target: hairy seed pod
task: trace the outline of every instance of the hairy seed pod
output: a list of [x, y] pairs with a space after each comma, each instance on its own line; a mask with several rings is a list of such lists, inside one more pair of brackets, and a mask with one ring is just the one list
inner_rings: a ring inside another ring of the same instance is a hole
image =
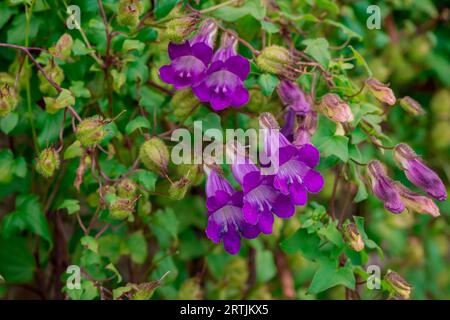
[[133, 214], [134, 210], [134, 202], [133, 200], [118, 198], [110, 204], [109, 209], [109, 218], [113, 219], [114, 220], [123, 220], [127, 218]]
[[136, 184], [133, 180], [126, 178], [120, 181], [117, 186], [117, 193], [119, 197], [124, 198], [131, 200], [135, 197], [137, 190], [137, 186]]
[[192, 15], [177, 16], [170, 20], [166, 23], [166, 27], [164, 35], [168, 40], [175, 42], [181, 42], [185, 40], [191, 33], [195, 31], [196, 27], [200, 20], [200, 16], [197, 14], [190, 14]]
[[182, 200], [184, 197], [190, 185], [190, 182], [187, 178], [183, 177], [181, 179], [177, 181], [172, 184], [171, 185], [169, 189], [169, 195], [171, 199], [176, 200]]
[[267, 47], [263, 49], [256, 59], [256, 63], [261, 70], [281, 76], [287, 78], [291, 80], [295, 80], [299, 74], [296, 70], [295, 65], [295, 60], [289, 51], [289, 50], [283, 47], [275, 45]]
[[59, 168], [60, 164], [59, 153], [58, 154], [54, 148], [45, 148], [39, 155], [36, 164], [36, 171], [43, 176], [47, 178], [52, 177], [55, 171]]
[[168, 165], [169, 157], [169, 151], [165, 143], [160, 138], [154, 137], [147, 141], [141, 146], [139, 155], [140, 159], [143, 163], [149, 170], [154, 171], [158, 173], [163, 176], [167, 174]]
[[139, 0], [121, 0], [118, 7], [118, 11], [117, 20], [118, 24], [123, 26], [127, 26], [131, 28], [135, 28], [139, 23], [139, 17], [143, 10], [143, 3]]
[[104, 127], [107, 122], [99, 116], [93, 116], [93, 117], [85, 119], [79, 123], [76, 129], [75, 133], [77, 140], [79, 140], [84, 147], [88, 147], [96, 144], [101, 142], [107, 133]]
[[11, 87], [7, 84], [3, 84], [0, 88], [0, 117], [3, 117], [7, 115], [14, 110], [15, 110], [16, 106], [17, 106], [18, 100], [14, 91], [13, 87]]
[[[63, 70], [57, 65], [52, 63], [47, 65], [44, 68], [45, 73], [47, 74], [49, 78], [53, 80], [56, 84], [60, 85], [64, 80], [64, 74]], [[39, 89], [42, 93], [48, 95], [53, 96], [57, 94], [58, 92], [54, 86], [49, 82], [41, 72], [39, 72], [38, 75], [39, 83], [40, 81]]]

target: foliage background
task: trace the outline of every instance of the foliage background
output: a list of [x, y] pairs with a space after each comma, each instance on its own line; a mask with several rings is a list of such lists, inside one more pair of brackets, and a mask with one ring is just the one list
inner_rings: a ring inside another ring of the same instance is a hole
[[[206, 239], [204, 232], [206, 224], [203, 183], [193, 186], [182, 200], [172, 200], [164, 196], [169, 183], [152, 172], [140, 169], [132, 177], [148, 190], [139, 201], [134, 222], [117, 222], [109, 220], [107, 210], [98, 209], [97, 182], [88, 169], [79, 193], [73, 185], [81, 157], [66, 159], [53, 179], [43, 179], [34, 169], [36, 150], [58, 144], [63, 112], [52, 115], [44, 111], [36, 69], [29, 60], [24, 66], [19, 80], [20, 98], [17, 110], [0, 121], [0, 289], [0, 297], [7, 299], [32, 298], [51, 298], [94, 299], [124, 296], [124, 292], [154, 290], [152, 299], [218, 298], [297, 299], [340, 299], [352, 297], [356, 273], [356, 290], [362, 299], [386, 299], [387, 292], [367, 290], [364, 284], [358, 284], [364, 273], [359, 272], [366, 263], [379, 264], [383, 274], [389, 269], [395, 270], [413, 286], [412, 297], [418, 299], [450, 299], [449, 234], [450, 206], [448, 200], [440, 204], [440, 218], [407, 213], [396, 216], [384, 210], [381, 202], [368, 193], [360, 179], [349, 176], [337, 188], [334, 209], [338, 215], [363, 217], [366, 233], [384, 252], [384, 260], [379, 257], [374, 243], [361, 254], [351, 256], [352, 266], [338, 269], [334, 260], [320, 259], [317, 234], [309, 237], [305, 230], [313, 223], [321, 236], [333, 242], [334, 229], [328, 226], [325, 211], [329, 209], [335, 175], [345, 161], [348, 175], [356, 167], [348, 157], [364, 162], [372, 158], [380, 158], [389, 165], [393, 177], [406, 183], [404, 176], [394, 165], [389, 150], [383, 154], [369, 143], [361, 143], [359, 151], [351, 146], [333, 146], [325, 151], [320, 167], [326, 181], [325, 189], [291, 220], [277, 223], [274, 234], [246, 242], [238, 256], [232, 256]], [[450, 178], [450, 67], [449, 10], [443, 1], [420, 0], [364, 1], [334, 1], [330, 0], [276, 1], [282, 11], [266, 10], [267, 1], [248, 0], [240, 7], [226, 7], [207, 13], [235, 31], [256, 48], [261, 48], [263, 29], [267, 40], [281, 44], [279, 21], [291, 21], [296, 45], [301, 48], [303, 39], [326, 38], [331, 47], [320, 52], [330, 52], [333, 58], [352, 56], [349, 43], [363, 56], [377, 79], [389, 83], [398, 97], [408, 95], [418, 100], [426, 111], [426, 116], [412, 117], [397, 105], [391, 109], [381, 127], [392, 143], [407, 142], [438, 172], [447, 186]], [[108, 177], [117, 177], [127, 172], [132, 166], [145, 132], [163, 133], [182, 121], [173, 114], [170, 89], [158, 80], [157, 69], [168, 61], [164, 29], [148, 25], [136, 33], [116, 24], [117, 1], [102, 1], [112, 29], [121, 32], [112, 41], [112, 55], [121, 61], [104, 73], [90, 54], [106, 57], [105, 27], [99, 13], [97, 1], [65, 1], [80, 6], [82, 27], [94, 50], [87, 48], [79, 31], [65, 28], [66, 10], [64, 1], [40, 0], [0, 1], [0, 43], [50, 48], [66, 32], [75, 39], [70, 61], [60, 64], [66, 75], [62, 87], [71, 89], [76, 99], [75, 108], [83, 117], [99, 113], [110, 114], [109, 94], [114, 115], [127, 111], [109, 126], [110, 134], [102, 146], [115, 155], [111, 158], [100, 152], [97, 159]], [[264, 90], [270, 96], [252, 100], [243, 110], [246, 114], [234, 112], [218, 117], [204, 105], [185, 121], [187, 126], [196, 118], [213, 127], [248, 127], [253, 116], [268, 107], [272, 112], [281, 106], [271, 84], [255, 68], [247, 87]], [[366, 69], [352, 60], [344, 64], [337, 62], [329, 68], [354, 81], [354, 91], [367, 76]], [[15, 75], [24, 53], [0, 46], [0, 71]], [[65, 268], [71, 264], [81, 265], [83, 271], [82, 290], [65, 289]], [[178, 1], [162, 0], [153, 5], [145, 0], [145, 10], [154, 10], [153, 22], [164, 17]], [[366, 28], [367, 6], [378, 4], [382, 14], [380, 31]], [[69, 116], [65, 121], [64, 150], [74, 141]], [[89, 237], [85, 236], [77, 218], [89, 224], [94, 214], [98, 215]], [[322, 120], [313, 141], [329, 138], [326, 120]], [[221, 2], [208, 0], [191, 3], [196, 8], [207, 8]], [[307, 91], [311, 87], [311, 77], [303, 76], [298, 80]], [[127, 38], [137, 40], [130, 51], [125, 50], [123, 44]], [[176, 178], [183, 174], [179, 168], [171, 168], [171, 175]], [[242, 45], [239, 52], [250, 58], [252, 53]], [[328, 91], [323, 84], [317, 88], [318, 96]], [[126, 283], [135, 283], [139, 289], [131, 289]], [[338, 248], [348, 251], [338, 239]], [[357, 191], [360, 202], [352, 201]], [[155, 128], [153, 121], [154, 111], [157, 119]]]

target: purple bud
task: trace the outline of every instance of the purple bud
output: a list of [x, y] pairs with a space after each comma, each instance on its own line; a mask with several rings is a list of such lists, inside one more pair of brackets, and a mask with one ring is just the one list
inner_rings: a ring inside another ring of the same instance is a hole
[[306, 95], [300, 88], [297, 84], [288, 80], [282, 80], [277, 88], [277, 92], [284, 105], [289, 108], [293, 110], [296, 114], [300, 115], [304, 115], [311, 110], [311, 106]]
[[438, 217], [440, 215], [440, 211], [436, 204], [431, 199], [427, 197], [417, 193], [410, 190], [399, 182], [394, 182], [394, 184], [408, 210], [424, 214], [428, 214], [434, 217]]
[[440, 201], [444, 201], [447, 196], [446, 189], [443, 183], [437, 174], [423, 163], [422, 159], [406, 144], [403, 143], [396, 146], [394, 150], [394, 158], [402, 169], [405, 170], [405, 173], [409, 181], [426, 192], [427, 194]]
[[401, 199], [400, 195], [398, 191], [395, 187], [394, 182], [387, 176], [386, 171], [384, 167], [380, 162], [375, 160], [370, 162], [367, 166], [373, 192], [380, 200], [384, 202], [384, 207], [388, 210], [394, 213], [400, 213], [404, 211], [405, 207]]
[[305, 144], [311, 143], [311, 137], [315, 132], [317, 128], [317, 112], [311, 111], [299, 120], [298, 128], [294, 136], [294, 145], [299, 147]]

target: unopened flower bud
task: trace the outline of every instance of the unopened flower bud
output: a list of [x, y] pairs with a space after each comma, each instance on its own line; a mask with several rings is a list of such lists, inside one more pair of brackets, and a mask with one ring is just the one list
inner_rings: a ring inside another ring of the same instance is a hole
[[285, 106], [291, 109], [298, 115], [304, 115], [311, 110], [311, 105], [308, 97], [299, 86], [298, 84], [288, 80], [283, 79], [277, 87], [277, 91], [278, 95]]
[[147, 141], [141, 146], [139, 155], [140, 159], [143, 163], [149, 170], [154, 171], [162, 175], [168, 174], [167, 173], [169, 157], [169, 151], [165, 143], [160, 138], [154, 137]]
[[58, 154], [54, 148], [45, 148], [39, 155], [36, 165], [36, 169], [38, 173], [47, 178], [53, 176], [54, 172], [59, 168], [60, 164], [59, 154]]
[[192, 112], [194, 108], [198, 106], [199, 101], [190, 88], [186, 88], [188, 89], [177, 90], [173, 96], [172, 101], [171, 99], [171, 104], [174, 110], [174, 115], [179, 119], [183, 119]]
[[311, 137], [315, 132], [317, 128], [317, 113], [313, 111], [309, 112], [303, 117], [299, 121], [298, 128], [295, 134], [293, 143], [297, 146], [301, 146], [308, 143], [311, 143]]
[[409, 299], [411, 294], [412, 286], [396, 272], [389, 270], [385, 276], [385, 281], [387, 282], [391, 289], [394, 294], [394, 298], [405, 299]]
[[107, 134], [107, 133], [104, 127], [107, 122], [99, 116], [95, 116], [82, 120], [78, 125], [75, 133], [77, 140], [79, 140], [84, 147], [88, 147], [100, 143]]
[[363, 250], [365, 245], [364, 244], [363, 240], [359, 231], [357, 227], [354, 223], [350, 223], [345, 226], [345, 230], [344, 235], [347, 242], [352, 249], [358, 252]]
[[63, 89], [60, 93], [57, 98], [48, 97], [44, 97], [45, 107], [47, 112], [53, 114], [69, 106], [73, 106], [75, 103], [75, 99], [70, 91], [66, 89]]
[[118, 24], [123, 26], [127, 26], [131, 28], [135, 28], [139, 23], [139, 16], [141, 15], [143, 8], [143, 3], [139, 0], [121, 0], [118, 7], [118, 11], [117, 20]]
[[126, 178], [120, 181], [117, 186], [117, 193], [119, 197], [124, 198], [131, 200], [135, 197], [137, 190], [137, 186], [136, 184], [133, 180]]
[[171, 199], [175, 200], [179, 200], [183, 199], [190, 185], [190, 181], [187, 178], [183, 177], [181, 179], [177, 181], [172, 184], [171, 185], [169, 189], [169, 195]]
[[65, 60], [70, 56], [73, 44], [73, 40], [71, 36], [71, 35], [66, 33], [61, 36], [55, 46], [50, 48], [49, 51], [53, 56], [59, 59], [64, 60]]
[[13, 88], [8, 85], [9, 84], [4, 84], [4, 85], [0, 87], [0, 117], [3, 117], [7, 115], [16, 108], [18, 100]]
[[428, 214], [434, 217], [438, 217], [440, 215], [440, 211], [436, 204], [434, 203], [432, 199], [410, 190], [399, 182], [394, 182], [395, 187], [399, 193], [403, 202], [408, 210], [415, 212], [424, 214]]
[[395, 187], [394, 183], [387, 175], [386, 170], [382, 164], [379, 161], [375, 160], [368, 163], [367, 167], [369, 178], [370, 176], [372, 190], [376, 197], [377, 197], [384, 202], [384, 207], [388, 210], [394, 213], [400, 213], [406, 208], [402, 200], [398, 191]]
[[180, 42], [184, 40], [195, 30], [197, 25], [200, 20], [200, 16], [197, 14], [192, 14], [188, 15], [180, 16], [175, 17], [166, 23], [166, 27], [164, 35], [167, 38], [171, 41], [176, 42]]
[[394, 105], [396, 101], [396, 100], [395, 96], [392, 90], [386, 85], [373, 78], [366, 79], [366, 83], [369, 88], [371, 92], [376, 98], [378, 100], [389, 105]]
[[394, 158], [400, 167], [404, 170], [408, 180], [418, 187], [424, 190], [429, 195], [440, 201], [444, 201], [446, 199], [447, 195], [445, 186], [437, 174], [427, 166], [424, 163], [420, 157], [415, 153], [413, 149], [406, 144], [402, 143], [397, 145], [394, 149]]
[[410, 97], [409, 96], [405, 96], [399, 100], [400, 104], [400, 105], [405, 111], [414, 116], [424, 115], [425, 111], [422, 107], [417, 101]]
[[190, 278], [185, 281], [181, 286], [178, 293], [178, 299], [181, 300], [201, 300], [203, 295], [201, 286], [198, 278]]
[[319, 107], [322, 113], [333, 121], [338, 122], [344, 123], [353, 121], [354, 117], [349, 105], [344, 101], [336, 94], [332, 93], [328, 93], [323, 96]]
[[135, 202], [132, 200], [118, 198], [110, 204], [109, 209], [109, 218], [110, 218], [114, 220], [123, 220], [127, 218], [131, 215], [133, 214], [134, 210]]
[[299, 74], [295, 67], [295, 60], [289, 51], [289, 50], [283, 47], [275, 45], [267, 47], [263, 49], [256, 59], [256, 63], [261, 70], [281, 76], [291, 80], [295, 80]]
[[[44, 67], [44, 70], [48, 77], [53, 80], [56, 84], [60, 85], [64, 80], [64, 72], [58, 65], [51, 63]], [[58, 92], [54, 86], [49, 82], [41, 72], [39, 72], [38, 75], [39, 81], [40, 83], [39, 88], [42, 93], [52, 96], [57, 94]]]

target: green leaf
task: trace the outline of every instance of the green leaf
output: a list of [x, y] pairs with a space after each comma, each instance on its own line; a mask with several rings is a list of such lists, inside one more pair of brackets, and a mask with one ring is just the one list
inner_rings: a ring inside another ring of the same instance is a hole
[[155, 189], [155, 185], [158, 175], [153, 172], [144, 169], [140, 169], [133, 174], [132, 177], [135, 180], [146, 189], [150, 191], [154, 191]]
[[83, 81], [73, 81], [72, 80], [71, 85], [69, 88], [70, 90], [76, 98], [90, 98], [91, 96], [90, 92], [85, 86]]
[[281, 249], [288, 254], [292, 254], [298, 251], [300, 251], [304, 257], [310, 260], [314, 260], [319, 257], [323, 255], [318, 249], [321, 241], [320, 237], [315, 233], [310, 233], [305, 229], [299, 229], [290, 237], [282, 241], [280, 244]]
[[203, 133], [209, 129], [217, 129], [221, 131], [222, 131], [221, 121], [221, 117], [216, 113], [212, 112], [209, 112], [206, 116], [199, 120], [201, 120], [202, 121], [197, 121], [194, 123], [194, 127], [198, 129], [201, 129]]
[[305, 53], [306, 53], [312, 57], [320, 63], [323, 67], [328, 68], [328, 67], [331, 57], [329, 50], [329, 45], [328, 41], [324, 38], [320, 38], [312, 39], [308, 39], [303, 41], [303, 44], [306, 45]]
[[153, 224], [165, 230], [169, 233], [172, 238], [176, 239], [178, 235], [178, 231], [179, 223], [177, 218], [172, 208], [167, 208], [164, 210], [159, 210], [155, 213], [153, 221]]
[[280, 28], [276, 25], [274, 23], [263, 20], [260, 20], [262, 28], [268, 32], [269, 33], [275, 33], [279, 32]]
[[349, 153], [348, 146], [349, 138], [345, 136], [334, 135], [325, 141], [321, 144], [317, 146], [318, 149], [325, 158], [332, 155], [336, 156], [342, 160], [343, 162], [347, 162], [349, 158]]
[[269, 281], [276, 275], [277, 271], [274, 259], [273, 253], [269, 250], [259, 250], [256, 255], [256, 269], [257, 279], [258, 283], [265, 283]]
[[114, 264], [110, 263], [109, 264], [105, 266], [105, 269], [109, 270], [113, 272], [117, 279], [117, 283], [120, 283], [122, 281], [122, 277], [120, 273], [116, 267], [115, 268]]
[[17, 124], [19, 119], [19, 115], [15, 112], [10, 112], [8, 115], [0, 119], [0, 127], [2, 131], [6, 134], [8, 134], [15, 128]]
[[81, 245], [95, 253], [98, 254], [99, 243], [98, 242], [94, 237], [90, 236], [85, 236], [80, 239], [80, 241]]
[[142, 53], [143, 49], [145, 48], [145, 44], [142, 42], [138, 40], [134, 40], [129, 39], [125, 40], [122, 47], [122, 51], [125, 52], [136, 50], [140, 53]]
[[363, 56], [355, 49], [351, 46], [348, 47], [352, 50], [352, 51], [355, 58], [358, 64], [359, 65], [363, 66], [366, 70], [370, 78], [373, 74], [369, 66]]
[[65, 160], [73, 158], [82, 156], [84, 150], [82, 146], [80, 141], [77, 140], [71, 144], [65, 151], [63, 157]]
[[378, 254], [383, 260], [384, 254], [382, 250], [376, 243], [376, 242], [370, 239], [369, 238], [365, 230], [364, 225], [364, 217], [358, 216], [353, 216], [353, 218], [358, 229], [361, 235], [363, 241], [366, 247], [370, 249], [376, 249]]
[[157, 0], [155, 5], [154, 12], [156, 19], [158, 20], [168, 15], [170, 12], [176, 5], [179, 1], [180, 0]]
[[330, 25], [340, 28], [344, 34], [345, 34], [350, 38], [355, 38], [359, 40], [360, 42], [363, 39], [361, 35], [349, 28], [343, 24], [329, 19], [324, 19], [323, 22]]
[[58, 210], [65, 209], [67, 209], [69, 215], [80, 211], [80, 208], [79, 201], [75, 199], [65, 199], [62, 204], [58, 207]]
[[338, 268], [335, 261], [325, 260], [320, 262], [320, 265], [313, 278], [309, 288], [308, 289], [308, 293], [316, 294], [338, 285], [343, 285], [350, 289], [354, 289], [355, 285], [355, 277], [352, 268], [349, 266], [345, 266], [341, 268]]
[[16, 199], [16, 211], [9, 214], [2, 220], [1, 231], [9, 235], [24, 230], [30, 231], [40, 236], [51, 244], [52, 244], [52, 239], [47, 221], [43, 213], [37, 196], [28, 194], [29, 195], [19, 195]]
[[147, 255], [147, 243], [142, 231], [137, 231], [132, 234], [129, 237], [126, 242], [128, 250], [128, 251], [131, 256], [132, 261], [136, 263], [141, 264], [145, 262]]
[[323, 236], [335, 245], [340, 248], [344, 245], [344, 242], [341, 234], [334, 223], [329, 223], [325, 228], [321, 228], [317, 233]]
[[80, 40], [79, 39], [75, 39], [72, 48], [72, 52], [74, 56], [81, 56], [89, 54], [94, 52], [94, 50], [90, 49], [88, 49], [84, 43]]
[[17, 8], [13, 8], [9, 6], [8, 5], [6, 1], [2, 1], [4, 2], [0, 3], [0, 12], [2, 13], [0, 16], [0, 29], [6, 24], [11, 17], [12, 15], [17, 13]]
[[230, 21], [228, 22], [236, 21], [247, 15], [251, 15], [257, 20], [263, 20], [266, 15], [266, 8], [260, 0], [249, 0], [242, 6], [238, 7], [226, 6], [213, 11], [213, 15], [218, 18], [224, 21]]
[[27, 239], [18, 237], [13, 237], [6, 239], [0, 237], [0, 273], [8, 283], [26, 283], [32, 281], [35, 267], [35, 260], [27, 245]]
[[275, 76], [271, 74], [262, 74], [258, 79], [258, 84], [260, 85], [262, 92], [265, 96], [270, 96], [279, 83], [279, 79]]
[[151, 125], [148, 119], [142, 116], [139, 116], [129, 122], [126, 126], [125, 129], [126, 134], [129, 135], [136, 130], [142, 128], [147, 128], [147, 129], [151, 127]]

